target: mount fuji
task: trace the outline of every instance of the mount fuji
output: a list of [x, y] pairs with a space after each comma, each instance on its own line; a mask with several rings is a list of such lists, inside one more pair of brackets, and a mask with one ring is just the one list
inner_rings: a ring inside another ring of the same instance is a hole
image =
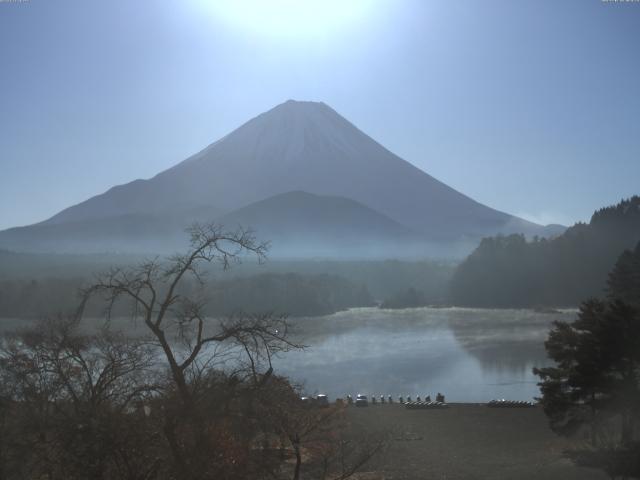
[[137, 180], [118, 186], [62, 211], [42, 223], [0, 231], [0, 247], [16, 250], [50, 252], [149, 251], [158, 252], [177, 248], [183, 235], [181, 231], [189, 222], [214, 220], [229, 226], [239, 224], [256, 229], [257, 237], [271, 239], [277, 252], [286, 256], [285, 246], [305, 255], [328, 255], [332, 252], [376, 252], [381, 255], [386, 247], [398, 253], [410, 244], [412, 254], [429, 255], [429, 246], [470, 244], [485, 236], [500, 233], [517, 233], [545, 236], [559, 232], [559, 228], [541, 226], [483, 205], [448, 186], [386, 149], [324, 103], [290, 100], [254, 118], [198, 153], [147, 180]]

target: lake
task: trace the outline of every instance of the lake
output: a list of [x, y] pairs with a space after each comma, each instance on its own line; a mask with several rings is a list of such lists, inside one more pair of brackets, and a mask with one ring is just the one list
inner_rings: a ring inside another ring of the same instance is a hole
[[[437, 392], [445, 393], [448, 402], [484, 402], [496, 398], [530, 401], [540, 394], [531, 368], [550, 364], [543, 347], [552, 320], [572, 321], [577, 310], [563, 310], [553, 313], [542, 313], [530, 310], [451, 308], [387, 310], [375, 308], [357, 308], [327, 316], [291, 319], [295, 340], [308, 346], [304, 350], [288, 352], [273, 362], [276, 372], [287, 376], [304, 387], [307, 394], [326, 393], [332, 398], [358, 394], [403, 396], [430, 395], [434, 399]], [[1, 330], [9, 330], [25, 325], [25, 321], [14, 319], [1, 319]], [[140, 326], [134, 329], [128, 319], [113, 319], [113, 326], [126, 326], [129, 332], [145, 332]], [[97, 325], [101, 321], [89, 319], [88, 325]]]
[[540, 394], [531, 368], [549, 364], [543, 347], [552, 320], [571, 321], [575, 316], [576, 310], [563, 310], [556, 313], [542, 313], [530, 310], [447, 308], [426, 308], [395, 310], [360, 308], [321, 317], [292, 319], [297, 339], [309, 347], [302, 351], [290, 352], [275, 361], [275, 370], [304, 385], [306, 393], [326, 393], [332, 398], [361, 393], [369, 395], [422, 396], [430, 394], [433, 400], [437, 392], [445, 393], [448, 402], [485, 402], [494, 398], [532, 400]]

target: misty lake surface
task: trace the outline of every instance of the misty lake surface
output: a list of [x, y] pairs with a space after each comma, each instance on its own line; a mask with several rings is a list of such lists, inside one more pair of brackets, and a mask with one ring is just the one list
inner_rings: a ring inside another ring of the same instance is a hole
[[[307, 346], [304, 350], [289, 352], [274, 360], [276, 373], [288, 376], [308, 394], [325, 393], [332, 399], [356, 394], [405, 396], [430, 395], [434, 399], [437, 392], [445, 393], [447, 402], [484, 402], [496, 398], [531, 401], [540, 394], [531, 368], [550, 364], [543, 346], [553, 320], [572, 321], [577, 311], [569, 309], [544, 314], [531, 310], [451, 308], [390, 309], [358, 308], [326, 316], [290, 319], [294, 340]], [[12, 330], [25, 324], [17, 319], [1, 319], [0, 330]], [[127, 319], [121, 319], [120, 325], [134, 332]], [[96, 325], [101, 321], [93, 319]]]
[[448, 402], [484, 402], [496, 398], [531, 401], [540, 394], [531, 368], [550, 364], [543, 348], [552, 320], [572, 321], [575, 317], [575, 309], [544, 313], [528, 310], [449, 308], [426, 308], [391, 310], [360, 308], [321, 317], [292, 319], [297, 339], [309, 347], [302, 351], [290, 352], [275, 361], [276, 371], [303, 385], [307, 394], [326, 393], [332, 398], [358, 394], [404, 396], [431, 395], [433, 399], [438, 391], [444, 393]]

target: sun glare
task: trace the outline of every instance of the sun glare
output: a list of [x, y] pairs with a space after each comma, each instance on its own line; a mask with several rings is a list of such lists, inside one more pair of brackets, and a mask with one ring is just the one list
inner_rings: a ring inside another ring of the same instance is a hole
[[372, 0], [222, 0], [197, 0], [205, 10], [232, 26], [244, 29], [253, 33], [272, 36], [293, 37], [304, 37], [319, 36], [333, 33], [340, 28], [354, 23], [363, 17], [373, 2]]

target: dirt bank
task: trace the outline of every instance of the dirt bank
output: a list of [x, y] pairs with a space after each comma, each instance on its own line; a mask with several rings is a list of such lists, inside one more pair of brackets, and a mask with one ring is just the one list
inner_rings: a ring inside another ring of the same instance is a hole
[[361, 478], [392, 479], [440, 479], [444, 480], [471, 479], [601, 480], [609, 477], [599, 471], [577, 467], [562, 456], [563, 450], [572, 446], [572, 442], [557, 436], [549, 429], [546, 418], [540, 408], [516, 409], [496, 409], [476, 404], [456, 404], [445, 410], [409, 410], [397, 405], [372, 405], [366, 408], [348, 407], [348, 417], [353, 434], [369, 436], [386, 435], [388, 439], [388, 447], [384, 453], [367, 465], [366, 470], [376, 474], [366, 475]]

